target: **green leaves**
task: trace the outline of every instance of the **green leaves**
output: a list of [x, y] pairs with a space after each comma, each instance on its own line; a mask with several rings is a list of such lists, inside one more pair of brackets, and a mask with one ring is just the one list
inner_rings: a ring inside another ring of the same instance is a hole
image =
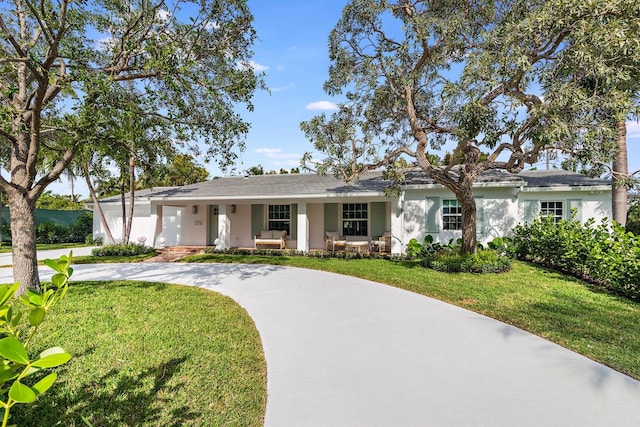
[[23, 384], [19, 381], [15, 381], [12, 385], [9, 390], [9, 398], [14, 401], [20, 403], [31, 403], [35, 401], [37, 397], [36, 392], [30, 387]]
[[[0, 286], [0, 333], [7, 335], [0, 340], [0, 389], [8, 390], [5, 401], [0, 402], [5, 411], [2, 427], [6, 426], [10, 408], [17, 403], [33, 403], [39, 395], [47, 391], [54, 383], [57, 377], [57, 373], [50, 373], [32, 385], [25, 384], [25, 379], [38, 372], [65, 364], [71, 359], [71, 355], [59, 347], [52, 347], [42, 352], [32, 361], [26, 349], [46, 316], [47, 311], [62, 299], [68, 290], [68, 280], [73, 271], [70, 266], [71, 255], [63, 256], [56, 260], [48, 260], [44, 262], [56, 272], [52, 279], [54, 289], [47, 289], [43, 286], [42, 294], [29, 289], [18, 299], [12, 299], [20, 284]], [[28, 325], [20, 326], [23, 312], [27, 312]], [[14, 306], [19, 300], [20, 304], [15, 308], [17, 312], [14, 316]], [[27, 334], [23, 331], [28, 328]]]
[[617, 224], [610, 225], [606, 219], [596, 227], [592, 218], [583, 224], [575, 220], [562, 220], [557, 223], [548, 218], [539, 218], [530, 223], [517, 226], [514, 231], [514, 243], [520, 257], [566, 272], [599, 284], [631, 299], [640, 300], [640, 239]]
[[22, 383], [19, 381], [15, 381], [9, 389], [9, 398], [18, 403], [31, 403], [35, 401], [39, 395], [47, 391], [54, 383], [57, 378], [57, 373], [50, 373], [31, 387]]
[[46, 312], [44, 308], [40, 307], [35, 307], [29, 314], [28, 318], [31, 325], [32, 326], [39, 326], [40, 324], [43, 320], [45, 316]]
[[23, 365], [27, 365], [30, 361], [26, 350], [22, 342], [15, 338], [10, 336], [0, 340], [0, 356], [10, 361]]

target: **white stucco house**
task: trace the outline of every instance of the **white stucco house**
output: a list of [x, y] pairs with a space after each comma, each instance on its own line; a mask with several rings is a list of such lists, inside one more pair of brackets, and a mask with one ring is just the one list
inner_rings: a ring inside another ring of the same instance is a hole
[[[389, 184], [378, 171], [368, 174], [353, 184], [347, 184], [330, 176], [310, 174], [297, 174], [225, 177], [183, 187], [159, 188], [137, 192], [131, 240], [144, 239], [147, 245], [156, 247], [182, 245], [197, 246], [215, 246], [220, 249], [235, 247], [254, 248], [255, 236], [266, 230], [286, 230], [286, 248], [306, 251], [326, 248], [327, 233], [338, 234], [352, 240], [367, 241], [386, 234], [391, 236], [390, 253], [403, 253], [410, 239], [415, 238], [421, 242], [428, 233], [443, 242], [461, 237], [460, 225], [461, 213], [460, 206], [451, 192], [419, 171], [408, 173], [400, 197], [389, 198], [383, 193]], [[609, 181], [560, 170], [525, 171], [516, 175], [498, 171], [487, 172], [478, 177], [474, 187], [478, 216], [478, 240], [485, 243], [496, 237], [507, 235], [516, 224], [531, 220], [540, 214], [551, 215], [559, 219], [569, 217], [571, 209], [576, 208], [578, 220], [611, 218], [611, 185]], [[115, 238], [121, 235], [122, 211], [119, 196], [101, 200], [101, 204]], [[94, 237], [104, 237], [104, 232], [98, 216], [94, 214]]]

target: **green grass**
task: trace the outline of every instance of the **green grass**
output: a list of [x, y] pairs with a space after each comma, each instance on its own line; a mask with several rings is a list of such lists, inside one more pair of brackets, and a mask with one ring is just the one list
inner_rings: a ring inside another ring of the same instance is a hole
[[266, 398], [266, 367], [259, 335], [252, 320], [245, 311], [229, 298], [203, 289], [157, 283], [115, 281], [111, 282], [74, 282], [63, 302], [56, 307], [39, 332], [38, 345], [42, 347], [60, 345], [74, 356], [72, 360], [59, 370], [59, 378], [53, 388], [42, 395], [34, 405], [19, 405], [13, 408], [11, 422], [23, 426], [85, 426], [82, 417], [86, 417], [94, 426], [260, 426], [263, 422]]
[[73, 264], [84, 264], [107, 263], [130, 263], [141, 262], [154, 257], [159, 254], [156, 252], [153, 253], [130, 256], [95, 256], [91, 255], [81, 256], [73, 256]]
[[248, 256], [211, 254], [191, 256], [181, 261], [186, 262], [224, 262], [286, 265], [340, 273], [384, 283], [454, 304], [505, 322], [529, 331], [640, 380], [640, 305], [624, 298], [613, 295], [576, 279], [528, 263], [514, 262], [511, 272], [500, 274], [487, 274], [443, 273], [423, 268], [414, 262], [395, 262], [376, 259], [342, 260], [332, 258]]
[[[49, 250], [64, 249], [69, 248], [71, 249], [77, 247], [85, 247], [90, 245], [83, 243], [61, 243], [59, 244], [37, 244], [37, 250]], [[0, 247], [0, 253], [10, 253], [12, 250], [12, 246], [7, 243], [3, 243]]]

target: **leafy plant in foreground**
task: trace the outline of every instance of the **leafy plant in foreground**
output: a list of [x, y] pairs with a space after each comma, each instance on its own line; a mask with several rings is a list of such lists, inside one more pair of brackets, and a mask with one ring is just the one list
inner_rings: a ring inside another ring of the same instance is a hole
[[51, 373], [43, 377], [36, 375], [39, 379], [30, 385], [26, 382], [27, 378], [46, 369], [62, 365], [70, 360], [71, 356], [60, 347], [52, 347], [43, 351], [32, 360], [27, 352], [28, 348], [48, 312], [65, 297], [68, 287], [68, 280], [74, 270], [70, 267], [72, 254], [68, 256], [62, 256], [57, 260], [45, 260], [45, 264], [56, 272], [52, 277], [50, 286], [44, 284], [40, 293], [30, 289], [17, 299], [13, 297], [19, 288], [19, 283], [11, 285], [0, 285], [0, 342], [0, 357], [2, 361], [0, 368], [0, 407], [5, 408], [1, 426], [6, 427], [8, 422], [11, 408], [18, 403], [32, 403], [52, 386], [57, 378], [57, 373]]

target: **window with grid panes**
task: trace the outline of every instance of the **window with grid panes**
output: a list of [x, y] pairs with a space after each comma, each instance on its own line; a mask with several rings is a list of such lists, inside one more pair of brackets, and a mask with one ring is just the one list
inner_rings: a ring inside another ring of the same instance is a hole
[[268, 212], [268, 230], [285, 230], [289, 236], [290, 234], [290, 223], [291, 209], [290, 205], [269, 205]]
[[461, 230], [462, 218], [462, 209], [460, 204], [458, 200], [454, 199], [453, 200], [449, 199], [450, 200], [443, 200], [442, 210], [443, 228], [445, 230]]
[[368, 236], [368, 203], [346, 203], [342, 205], [342, 235], [347, 236]]
[[563, 219], [563, 201], [542, 201], [541, 204], [541, 215], [544, 217], [551, 216], [556, 223]]

